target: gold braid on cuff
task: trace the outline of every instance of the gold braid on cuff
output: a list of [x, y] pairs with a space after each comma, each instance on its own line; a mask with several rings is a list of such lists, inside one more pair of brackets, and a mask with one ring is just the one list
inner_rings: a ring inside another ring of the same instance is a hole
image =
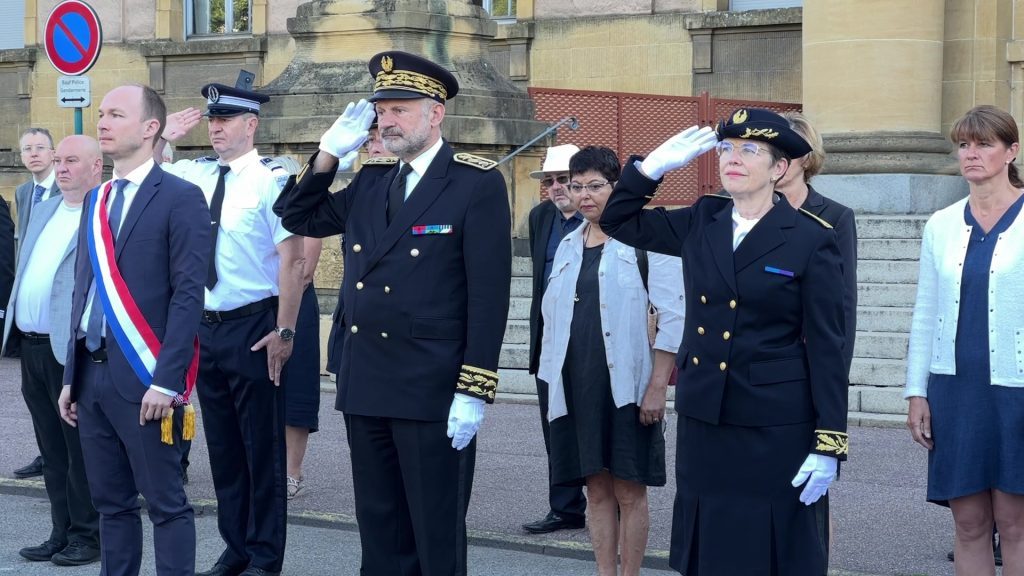
[[499, 375], [495, 372], [490, 371], [467, 365], [462, 365], [459, 376], [456, 388], [457, 392], [483, 399], [488, 403], [494, 403], [496, 392]]
[[834, 456], [843, 461], [848, 453], [848, 433], [826, 430], [815, 430], [815, 437], [816, 441], [814, 451], [821, 454]]

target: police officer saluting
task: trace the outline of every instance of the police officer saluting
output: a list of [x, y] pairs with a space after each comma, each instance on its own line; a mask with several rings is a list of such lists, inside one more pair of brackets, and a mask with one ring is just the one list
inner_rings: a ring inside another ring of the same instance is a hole
[[[294, 184], [282, 194], [283, 223], [289, 230], [307, 237], [345, 233], [344, 322], [349, 331], [342, 348], [336, 409], [344, 411], [352, 462], [356, 509], [362, 545], [362, 573], [377, 576], [466, 575], [466, 515], [475, 461], [475, 434], [496, 391], [498, 358], [507, 317], [511, 269], [511, 221], [505, 183], [492, 161], [456, 152], [440, 137], [446, 102], [459, 90], [455, 77], [444, 68], [416, 55], [393, 51], [375, 55], [368, 64], [375, 83], [371, 100], [351, 104], [321, 139], [320, 150]], [[348, 187], [333, 195], [328, 192], [337, 162], [363, 143], [375, 112], [386, 149], [399, 158], [399, 164], [366, 163]]]
[[[219, 156], [180, 161], [164, 169], [200, 186], [210, 205], [212, 233], [210, 266], [207, 275], [203, 318], [199, 333], [201, 349], [198, 387], [218, 506], [218, 528], [227, 547], [213, 568], [196, 576], [274, 575], [280, 573], [285, 549], [286, 521], [284, 399], [281, 384], [282, 367], [292, 352], [292, 341], [302, 288], [302, 241], [287, 231], [272, 210], [286, 172], [270, 160], [261, 158], [253, 146], [260, 108], [270, 97], [244, 89], [211, 83], [201, 90], [208, 100], [207, 111], [210, 143]], [[198, 124], [202, 114], [191, 108], [169, 116], [164, 138], [174, 142]]]

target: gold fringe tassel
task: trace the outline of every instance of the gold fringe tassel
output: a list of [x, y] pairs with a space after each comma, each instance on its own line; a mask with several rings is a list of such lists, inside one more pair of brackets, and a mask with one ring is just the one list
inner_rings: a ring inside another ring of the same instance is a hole
[[195, 430], [195, 408], [190, 404], [186, 404], [184, 407], [184, 414], [182, 440], [189, 441], [194, 440]]
[[169, 414], [161, 419], [161, 442], [168, 445], [173, 445], [173, 410]]

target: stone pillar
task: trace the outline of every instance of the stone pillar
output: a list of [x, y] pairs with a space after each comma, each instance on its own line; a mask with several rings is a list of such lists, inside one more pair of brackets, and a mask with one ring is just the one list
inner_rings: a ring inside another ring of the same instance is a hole
[[966, 192], [961, 179], [952, 177], [958, 173], [954, 156], [942, 130], [943, 74], [945, 7], [944, 0], [862, 0], [858, 2], [807, 2], [803, 10], [803, 77], [804, 111], [825, 138], [828, 154], [824, 174], [815, 184], [857, 211], [879, 213], [929, 213], [956, 200]]

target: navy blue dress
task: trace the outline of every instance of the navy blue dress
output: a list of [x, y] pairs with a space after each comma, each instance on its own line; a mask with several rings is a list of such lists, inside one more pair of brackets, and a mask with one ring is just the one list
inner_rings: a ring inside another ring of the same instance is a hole
[[955, 349], [956, 375], [929, 375], [928, 400], [931, 411], [934, 448], [929, 454], [927, 501], [948, 506], [948, 500], [994, 489], [1015, 494], [1024, 494], [1024, 474], [1020, 464], [1024, 461], [1024, 390], [991, 384], [988, 297], [991, 262], [999, 236], [1018, 218], [1024, 199], [1022, 195], [1006, 212], [996, 225], [987, 233], [982, 230], [966, 205], [964, 213], [965, 224], [973, 227], [963, 267]]

